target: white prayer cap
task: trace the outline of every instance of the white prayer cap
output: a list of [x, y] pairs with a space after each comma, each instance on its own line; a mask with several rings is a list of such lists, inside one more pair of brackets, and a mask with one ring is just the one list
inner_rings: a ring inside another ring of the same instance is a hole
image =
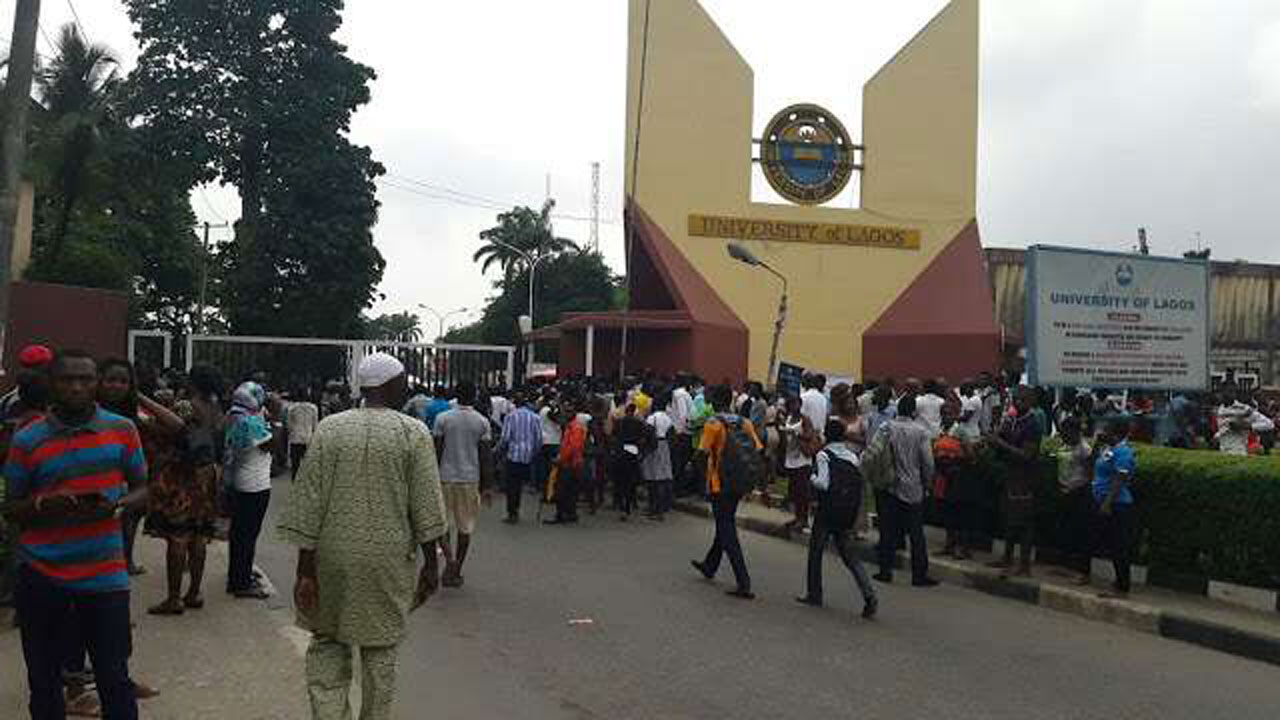
[[375, 353], [365, 357], [361, 362], [358, 368], [358, 380], [360, 388], [378, 388], [405, 372], [404, 366], [397, 358], [385, 353]]

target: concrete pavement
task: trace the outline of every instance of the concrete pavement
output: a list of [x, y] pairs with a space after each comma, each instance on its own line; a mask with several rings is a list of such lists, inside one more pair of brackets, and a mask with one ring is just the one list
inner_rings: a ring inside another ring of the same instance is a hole
[[[1252, 659], [1280, 665], [1280, 614], [1184, 593], [1144, 585], [1141, 581], [1135, 581], [1134, 592], [1126, 599], [1103, 598], [1099, 593], [1114, 576], [1110, 562], [1094, 559], [1094, 587], [1076, 587], [1054, 567], [1037, 563], [1031, 578], [1005, 578], [985, 564], [997, 555], [977, 553], [973, 561], [931, 557], [930, 573], [937, 578], [994, 595], [1195, 644]], [[741, 503], [737, 519], [739, 526], [748, 531], [807, 545], [808, 533], [790, 532], [787, 526], [793, 515], [775, 507], [767, 507], [755, 502]], [[676, 501], [677, 510], [702, 517], [710, 517], [710, 509], [705, 501], [686, 498]], [[946, 535], [940, 528], [926, 527], [931, 553], [941, 551]], [[871, 530], [865, 543], [860, 544], [861, 555], [869, 562], [873, 562], [877, 531]], [[905, 551], [899, 553], [898, 567], [905, 567], [908, 556]], [[1135, 568], [1135, 578], [1146, 576], [1145, 568]], [[994, 551], [1003, 551], [1003, 544], [998, 540]]]
[[[302, 669], [296, 647], [306, 639], [289, 627], [293, 611], [282, 608], [273, 610], [261, 601], [235, 600], [223, 592], [227, 566], [226, 543], [211, 544], [205, 590], [206, 608], [176, 617], [157, 617], [146, 614], [146, 609], [164, 596], [164, 542], [139, 536], [136, 557], [150, 572], [133, 580], [132, 613], [136, 624], [131, 672], [134, 678], [159, 689], [162, 695], [141, 704], [142, 717], [154, 720], [225, 720], [230, 717], [248, 720], [288, 720], [306, 717], [304, 699], [298, 689], [302, 687]], [[0, 718], [15, 719], [26, 717], [26, 681], [18, 632], [9, 628], [7, 617], [0, 637]]]

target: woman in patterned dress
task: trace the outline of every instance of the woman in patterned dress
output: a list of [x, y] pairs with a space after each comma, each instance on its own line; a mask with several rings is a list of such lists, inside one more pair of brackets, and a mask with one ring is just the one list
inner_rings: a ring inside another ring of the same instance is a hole
[[[220, 403], [222, 384], [216, 370], [197, 366], [191, 371], [189, 397], [176, 403], [174, 412], [182, 421], [181, 428], [172, 433], [143, 432], [144, 443], [154, 436], [148, 447], [148, 459], [151, 464], [146, 534], [166, 540], [168, 597], [147, 612], [156, 615], [180, 615], [187, 609], [201, 609], [205, 603], [201, 592], [208, 542], [215, 537], [218, 508], [220, 437], [223, 416]], [[184, 596], [182, 583], [189, 574], [190, 583]]]

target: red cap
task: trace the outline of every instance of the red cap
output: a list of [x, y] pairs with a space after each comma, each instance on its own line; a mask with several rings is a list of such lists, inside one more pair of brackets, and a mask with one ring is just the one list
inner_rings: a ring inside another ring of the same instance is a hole
[[41, 345], [31, 345], [24, 348], [18, 355], [18, 361], [21, 366], [28, 369], [39, 368], [52, 362], [54, 356], [52, 351], [48, 347]]

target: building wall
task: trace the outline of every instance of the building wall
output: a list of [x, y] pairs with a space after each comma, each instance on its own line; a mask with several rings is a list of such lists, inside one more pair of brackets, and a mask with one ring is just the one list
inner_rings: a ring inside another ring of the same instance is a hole
[[16, 282], [11, 285], [10, 321], [5, 340], [5, 386], [11, 384], [17, 367], [16, 355], [29, 344], [44, 344], [56, 351], [62, 349], [80, 349], [99, 357], [125, 357], [127, 350], [128, 299], [125, 294], [111, 291], [41, 283]]
[[790, 314], [780, 350], [782, 360], [840, 375], [861, 375], [863, 333], [927, 265], [975, 216], [978, 55], [978, 0], [954, 0], [864, 87], [864, 142], [867, 146], [861, 210], [752, 203], [753, 71], [695, 0], [663, 0], [651, 4], [638, 163], [635, 151], [646, 2], [630, 0], [626, 194], [651, 217], [749, 329], [749, 374], [765, 377], [780, 287], [773, 278], [727, 257], [724, 240], [688, 236], [688, 215], [703, 214], [790, 221], [906, 227], [922, 231], [921, 249], [906, 250], [774, 242], [744, 242], [757, 255], [790, 279]]

